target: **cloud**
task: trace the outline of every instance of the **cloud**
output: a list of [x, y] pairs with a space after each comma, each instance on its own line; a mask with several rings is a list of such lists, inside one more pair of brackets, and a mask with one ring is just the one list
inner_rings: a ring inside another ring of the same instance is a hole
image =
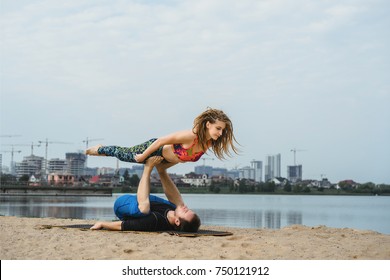
[[[389, 40], [386, 32], [389, 21], [384, 12], [389, 5], [384, 1], [256, 1], [99, 1], [84, 0], [59, 3], [51, 1], [1, 1], [2, 75], [2, 128], [8, 130], [18, 127], [26, 132], [26, 138], [41, 138], [49, 133], [46, 127], [53, 127], [48, 135], [79, 138], [92, 137], [105, 138], [107, 142], [124, 143], [142, 141], [145, 133], [160, 134], [192, 125], [192, 118], [208, 106], [221, 107], [234, 117], [239, 137], [246, 146], [246, 153], [240, 160], [249, 162], [254, 157], [262, 159], [264, 154], [285, 149], [287, 158], [292, 146], [308, 146], [314, 155], [317, 142], [325, 146], [340, 144], [335, 135], [348, 138], [349, 133], [355, 137], [366, 132], [378, 134], [384, 140], [389, 139], [389, 133], [375, 126], [367, 127], [367, 123], [377, 123], [388, 117], [383, 104], [389, 103]], [[336, 152], [341, 152], [350, 143], [344, 139]], [[73, 134], [65, 134], [59, 127], [71, 127]], [[319, 166], [321, 159], [310, 158], [312, 166]], [[365, 143], [361, 140], [355, 148], [360, 149]], [[355, 162], [364, 160], [361, 154]], [[322, 136], [324, 127], [328, 133]], [[348, 123], [349, 131], [343, 130]], [[373, 147], [373, 154], [379, 154]]]
[[356, 24], [356, 19], [360, 14], [365, 12], [365, 8], [360, 5], [362, 4], [350, 5], [342, 5], [335, 3], [335, 5], [328, 8], [324, 10], [321, 18], [317, 21], [311, 22], [308, 28], [309, 32], [328, 32], [336, 29], [337, 28], [341, 28], [347, 25], [352, 25]]

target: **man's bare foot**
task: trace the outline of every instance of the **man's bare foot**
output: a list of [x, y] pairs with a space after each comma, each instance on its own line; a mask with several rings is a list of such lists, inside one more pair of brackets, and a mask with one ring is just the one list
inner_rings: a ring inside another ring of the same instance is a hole
[[98, 156], [106, 156], [103, 154], [99, 154], [98, 151], [99, 148], [103, 146], [100, 144], [97, 145], [89, 148], [85, 151], [86, 156], [87, 155]]
[[155, 156], [148, 158], [146, 161], [145, 165], [148, 166], [153, 167], [157, 165], [162, 162], [162, 161], [164, 158], [160, 156]]

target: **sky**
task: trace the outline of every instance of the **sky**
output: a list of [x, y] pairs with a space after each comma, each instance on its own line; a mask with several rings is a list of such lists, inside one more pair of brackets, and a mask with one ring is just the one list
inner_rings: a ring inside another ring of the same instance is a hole
[[[325, 176], [332, 182], [350, 179], [360, 182], [390, 183], [390, 35], [389, 0], [331, 0], [321, 1], [299, 0], [263, 0], [131, 1], [95, 0], [47, 1], [43, 0], [25, 1], [1, 0], [0, 5], [1, 41], [0, 120], [3, 165], [10, 165], [12, 144], [15, 151], [14, 161], [18, 162], [31, 153], [30, 145], [48, 139], [48, 158], [65, 158], [65, 153], [85, 150], [87, 137], [91, 146], [97, 144], [130, 146], [180, 130], [191, 129], [195, 117], [209, 107], [222, 109], [233, 122], [235, 136], [240, 145], [240, 154], [222, 161], [216, 159], [211, 152], [197, 163], [180, 164], [170, 169], [171, 173], [184, 174], [203, 164], [231, 169], [249, 166], [253, 159], [264, 162], [267, 155], [282, 154], [282, 177], [287, 177], [287, 165], [294, 165], [294, 154], [291, 150], [296, 149], [296, 163], [303, 165], [303, 179], [320, 179]], [[88, 167], [114, 167], [118, 164], [114, 158], [88, 157]], [[45, 147], [34, 147], [34, 155], [45, 156]], [[129, 163], [120, 162], [119, 167], [132, 167]], [[4, 135], [20, 135], [11, 138]]]

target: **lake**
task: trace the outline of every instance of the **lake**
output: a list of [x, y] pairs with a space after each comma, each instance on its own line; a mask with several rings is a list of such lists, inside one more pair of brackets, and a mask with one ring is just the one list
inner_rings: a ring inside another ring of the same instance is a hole
[[[300, 195], [241, 195], [203, 194], [183, 194], [184, 199], [188, 206], [198, 213], [204, 225], [216, 225], [245, 228], [266, 228], [277, 229], [294, 224], [313, 226], [324, 225], [330, 227], [345, 228], [343, 227], [367, 230], [373, 230], [381, 233], [390, 234], [390, 196], [330, 196]], [[114, 194], [112, 197], [28, 196], [0, 196], [0, 215], [28, 217], [46, 217], [109, 220], [116, 219], [112, 209], [115, 199], [121, 194]], [[163, 197], [162, 193], [157, 195]]]

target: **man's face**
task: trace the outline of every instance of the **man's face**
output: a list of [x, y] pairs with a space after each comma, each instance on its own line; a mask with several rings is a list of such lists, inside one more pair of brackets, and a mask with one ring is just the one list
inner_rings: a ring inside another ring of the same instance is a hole
[[191, 221], [195, 214], [192, 210], [188, 209], [189, 208], [185, 205], [180, 205], [182, 206], [177, 206], [177, 208], [175, 210], [175, 216], [179, 218], [181, 218], [187, 221]]

